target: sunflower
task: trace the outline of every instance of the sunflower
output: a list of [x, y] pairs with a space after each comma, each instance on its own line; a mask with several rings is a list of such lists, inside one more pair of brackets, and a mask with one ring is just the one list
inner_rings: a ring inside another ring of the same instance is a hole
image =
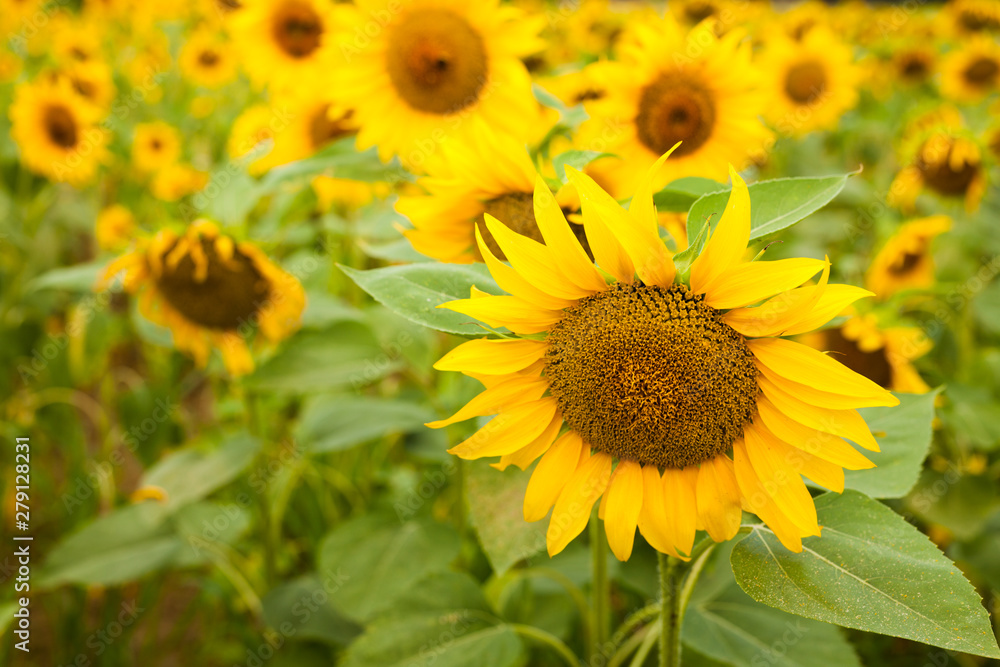
[[353, 110], [340, 104], [321, 97], [293, 103], [290, 107], [288, 124], [278, 132], [273, 134], [274, 146], [268, 155], [260, 160], [256, 168], [265, 170], [310, 156], [337, 140], [354, 135], [358, 131]]
[[808, 31], [798, 42], [786, 37], [777, 37], [769, 41], [759, 64], [761, 70], [768, 73], [767, 82], [770, 103], [767, 107], [767, 117], [778, 131], [787, 135], [802, 135], [815, 130], [835, 128], [842, 114], [855, 106], [858, 98], [857, 90], [862, 71], [854, 64], [851, 47], [837, 39], [830, 31], [821, 26]]
[[134, 216], [130, 210], [121, 204], [115, 204], [101, 210], [97, 215], [95, 233], [98, 244], [103, 250], [118, 251], [126, 247], [131, 240], [136, 229], [136, 222]]
[[207, 88], [218, 88], [234, 80], [236, 76], [236, 62], [231, 45], [215, 32], [208, 30], [200, 30], [191, 34], [183, 44], [178, 57], [178, 64], [184, 77], [196, 85]]
[[104, 32], [100, 23], [92, 21], [84, 21], [76, 19], [68, 19], [54, 23], [52, 50], [52, 54], [56, 62], [63, 65], [71, 63], [98, 61], [102, 56], [102, 50], [101, 39]]
[[910, 221], [902, 225], [880, 250], [872, 260], [866, 275], [865, 285], [882, 298], [888, 297], [902, 290], [928, 288], [934, 284], [935, 266], [930, 250], [932, 241], [939, 235], [949, 230], [952, 225], [951, 219], [943, 214]]
[[847, 367], [892, 391], [906, 393], [926, 393], [930, 389], [913, 365], [913, 361], [929, 352], [932, 347], [930, 339], [918, 327], [881, 327], [875, 314], [870, 313], [865, 315], [855, 315], [838, 327], [828, 328], [800, 337], [799, 341], [820, 350], [826, 350]]
[[9, 112], [12, 124], [11, 135], [20, 148], [22, 162], [30, 170], [54, 180], [80, 186], [94, 179], [99, 163], [106, 158], [107, 133], [96, 125], [101, 113], [96, 107], [76, 93], [67, 79], [63, 77], [54, 79], [43, 77], [34, 82], [18, 85], [15, 90], [15, 98]]
[[1000, 89], [1000, 47], [992, 37], [984, 36], [968, 40], [959, 48], [947, 54], [941, 64], [941, 91], [944, 97], [957, 102], [977, 102]]
[[259, 86], [267, 85], [280, 90], [287, 90], [304, 81], [314, 82], [321, 80], [325, 72], [324, 53], [333, 42], [334, 20], [333, 4], [322, 0], [249, 0], [227, 20], [239, 59], [250, 79]]
[[248, 166], [249, 173], [257, 175], [268, 170], [270, 166], [264, 158], [273, 148], [275, 137], [286, 129], [290, 121], [290, 115], [277, 108], [262, 104], [258, 104], [246, 108], [233, 123], [227, 143], [227, 152], [232, 159], [250, 162]]
[[183, 197], [203, 189], [209, 181], [209, 174], [189, 165], [175, 162], [166, 165], [155, 172], [150, 187], [153, 196], [163, 201], [177, 201]]
[[908, 128], [902, 143], [900, 160], [908, 164], [898, 172], [890, 187], [887, 202], [907, 212], [915, 210], [916, 199], [925, 187], [941, 197], [962, 200], [968, 213], [976, 210], [986, 190], [987, 174], [983, 161], [983, 153], [976, 138], [964, 128], [961, 115], [955, 108], [945, 106], [919, 117]]
[[[473, 123], [473, 129], [462, 137], [444, 145], [436, 158], [428, 163], [428, 175], [417, 182], [427, 194], [400, 197], [396, 206], [398, 211], [409, 218], [415, 228], [403, 232], [417, 251], [444, 262], [467, 263], [483, 260], [475, 238], [480, 234], [493, 254], [503, 260], [506, 256], [484, 223], [487, 215], [503, 220], [510, 230], [539, 242], [544, 241], [535, 219], [533, 194], [538, 173], [524, 145], [515, 139], [495, 133], [484, 125]], [[571, 204], [576, 197], [567, 191], [559, 195], [565, 211], [580, 208]], [[578, 224], [570, 224], [578, 238], [583, 239], [583, 227]]]
[[622, 159], [596, 162], [590, 172], [618, 198], [624, 197], [645, 171], [678, 141], [683, 142], [659, 176], [658, 187], [681, 177], [694, 175], [721, 180], [726, 177], [728, 163], [746, 163], [751, 155], [763, 151], [772, 135], [758, 120], [766, 101], [759, 88], [759, 73], [750, 65], [750, 47], [735, 30], [717, 39], [709, 19], [686, 34], [672, 17], [633, 24], [621, 43], [619, 61], [602, 65], [593, 75], [608, 95], [584, 104], [591, 118], [581, 125], [579, 143], [601, 142], [604, 150]]
[[[518, 8], [499, 5], [497, 0], [470, 3], [459, 0], [413, 0], [392, 11], [386, 8], [387, 0], [364, 0], [356, 7], [344, 6], [345, 28], [339, 39], [342, 61], [332, 68], [333, 88], [356, 113], [359, 125], [358, 144], [362, 150], [376, 144], [383, 161], [397, 154], [406, 165], [417, 170], [469, 117], [479, 117], [496, 130], [524, 138], [540, 130], [540, 107], [532, 95], [530, 78], [520, 58], [543, 48], [544, 44], [537, 36], [541, 21], [527, 18]], [[366, 36], [374, 17], [381, 17], [384, 25], [372, 38]]]
[[150, 123], [141, 123], [136, 125], [132, 148], [132, 163], [135, 168], [144, 173], [156, 172], [176, 162], [180, 155], [180, 135], [175, 128], [161, 121], [155, 121]]
[[893, 51], [890, 61], [890, 66], [894, 81], [905, 86], [918, 86], [929, 82], [935, 74], [938, 57], [937, 51], [933, 47], [916, 43], [918, 44], [908, 44]]
[[98, 288], [103, 288], [118, 274], [124, 271], [123, 287], [127, 292], [140, 295], [140, 310], [149, 320], [172, 330], [176, 348], [193, 357], [200, 367], [206, 366], [213, 347], [220, 350], [227, 369], [234, 375], [249, 373], [255, 366], [245, 339], [254, 328], [266, 341], [277, 342], [287, 337], [298, 328], [305, 303], [305, 294], [298, 280], [272, 263], [260, 249], [248, 242], [240, 242], [220, 233], [213, 223], [199, 219], [181, 235], [165, 229], [152, 238], [141, 239], [134, 250], [120, 257], [109, 265]]
[[[515, 464], [524, 469], [541, 456], [528, 484], [523, 511], [528, 521], [540, 520], [554, 507], [547, 534], [548, 552], [556, 555], [585, 528], [596, 500], [613, 553], [622, 561], [630, 557], [636, 526], [655, 549], [674, 556], [690, 555], [696, 529], [703, 527], [716, 542], [730, 539], [739, 531], [742, 507], [757, 514], [790, 550], [801, 551], [801, 537], [820, 534], [813, 500], [800, 475], [837, 492], [843, 489], [843, 470], [874, 466], [841, 437], [876, 451], [877, 443], [855, 407], [899, 403], [889, 392], [808, 346], [782, 338], [814, 329], [869, 292], [852, 286], [828, 285], [829, 262], [811, 259], [744, 262], [750, 235], [750, 204], [747, 186], [732, 169], [733, 188], [725, 211], [690, 271], [679, 275], [657, 229], [651, 191], [664, 156], [641, 180], [627, 212], [589, 177], [566, 168], [583, 201], [584, 224], [598, 267], [589, 260], [544, 182], [535, 181], [536, 215], [546, 246], [517, 234], [490, 216], [485, 224], [512, 263], [508, 266], [496, 259], [480, 233], [476, 241], [495, 279], [511, 296], [490, 296], [473, 289], [473, 298], [441, 305], [511, 332], [501, 339], [477, 339], [462, 344], [436, 363], [437, 369], [460, 371], [482, 380], [487, 389], [452, 417], [428, 425], [440, 427], [476, 416], [498, 414], [491, 422], [449, 452], [465, 459], [500, 456], [499, 467]], [[818, 285], [797, 287], [821, 271]]]
[[952, 27], [952, 32], [959, 38], [986, 33], [1000, 31], [1000, 3], [995, 0], [953, 0], [946, 4], [944, 20], [950, 20]]
[[21, 58], [15, 54], [5, 49], [0, 49], [0, 83], [7, 83], [15, 81], [21, 73], [24, 64]]
[[116, 94], [111, 68], [102, 61], [93, 60], [84, 62], [72, 63], [53, 76], [65, 76], [77, 93], [97, 107], [105, 111], [109, 110]]

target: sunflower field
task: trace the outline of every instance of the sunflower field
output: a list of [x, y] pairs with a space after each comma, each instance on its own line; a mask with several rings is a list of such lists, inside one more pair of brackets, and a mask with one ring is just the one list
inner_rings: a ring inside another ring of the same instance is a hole
[[141, 667], [973, 667], [1000, 662], [1000, 0], [773, 3], [756, 0], [0, 0], [0, 666]]

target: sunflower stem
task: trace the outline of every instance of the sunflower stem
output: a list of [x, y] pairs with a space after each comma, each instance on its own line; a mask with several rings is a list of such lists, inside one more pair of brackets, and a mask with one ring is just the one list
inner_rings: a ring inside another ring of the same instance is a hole
[[660, 576], [661, 600], [661, 623], [659, 659], [659, 667], [681, 667], [681, 652], [680, 635], [683, 612], [680, 591], [684, 573], [683, 563], [678, 559], [670, 557], [665, 554], [658, 552], [658, 560]]
[[607, 553], [608, 549], [606, 540], [601, 529], [601, 523], [596, 515], [591, 518], [590, 524], [590, 535], [592, 566], [592, 595], [593, 631], [591, 637], [592, 641], [590, 657], [596, 656], [600, 654], [608, 639], [609, 633], [610, 592], [607, 569]]

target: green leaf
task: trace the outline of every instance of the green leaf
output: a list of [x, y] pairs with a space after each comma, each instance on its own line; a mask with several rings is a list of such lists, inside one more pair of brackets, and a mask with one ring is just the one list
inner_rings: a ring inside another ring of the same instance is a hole
[[687, 212], [691, 207], [701, 196], [726, 189], [726, 185], [710, 179], [699, 177], [686, 177], [674, 181], [653, 195], [654, 204], [659, 211], [680, 212]]
[[402, 238], [390, 241], [374, 243], [363, 240], [357, 240], [358, 245], [367, 256], [395, 263], [403, 262], [410, 263], [433, 261], [415, 250], [408, 239]]
[[235, 542], [249, 529], [251, 522], [250, 512], [234, 503], [219, 504], [212, 502], [196, 502], [180, 509], [173, 518], [174, 529], [179, 538], [185, 543], [185, 548], [177, 553], [172, 563], [172, 567], [183, 568], [201, 566], [212, 562], [205, 547], [211, 544], [229, 545]]
[[956, 467], [952, 466], [942, 472], [930, 469], [924, 471], [918, 484], [908, 498], [908, 505], [918, 515], [929, 522], [945, 526], [960, 540], [971, 540], [982, 532], [991, 515], [1000, 508], [1000, 490], [992, 477], [984, 475], [960, 474]]
[[369, 515], [340, 525], [325, 537], [320, 547], [319, 560], [321, 572], [341, 572], [347, 575], [334, 600], [338, 609], [350, 618], [359, 622], [366, 622], [391, 608], [395, 601], [417, 581], [432, 573], [446, 571], [459, 552], [459, 540], [457, 534], [448, 526], [427, 520], [418, 520], [401, 523], [392, 518]]
[[294, 393], [305, 393], [349, 387], [358, 388], [372, 383], [399, 369], [401, 365], [397, 359], [384, 363], [386, 356], [369, 327], [357, 322], [342, 322], [322, 331], [311, 330], [298, 332], [291, 340], [285, 342], [281, 351], [262, 365], [243, 382], [252, 389]]
[[[788, 228], [826, 205], [844, 188], [848, 175], [837, 176], [784, 178], [760, 182], [749, 186], [751, 206], [751, 240]], [[688, 237], [695, 238], [704, 222], [709, 219], [713, 230], [726, 206], [731, 192], [726, 190], [701, 196], [690, 208], [687, 225]]]
[[286, 636], [290, 636], [298, 640], [313, 640], [343, 646], [360, 634], [361, 629], [338, 612], [333, 602], [338, 593], [343, 577], [333, 573], [323, 576], [315, 572], [280, 585], [268, 592], [262, 600], [263, 614], [266, 624]]
[[589, 150], [569, 150], [558, 155], [552, 159], [552, 164], [558, 179], [563, 183], [567, 183], [567, 177], [565, 171], [567, 165], [581, 171], [586, 165], [595, 160], [604, 157], [613, 156], [611, 153]]
[[465, 489], [469, 516], [479, 538], [481, 545], [497, 576], [501, 576], [515, 564], [536, 554], [545, 549], [546, 522], [542, 521], [529, 523], [524, 520], [523, 504], [530, 473], [513, 466], [502, 472], [492, 468], [484, 461], [468, 462]]
[[435, 419], [435, 414], [427, 408], [410, 402], [378, 398], [334, 396], [321, 396], [313, 399], [307, 404], [296, 430], [296, 438], [301, 441], [308, 450], [315, 453], [344, 450], [367, 441], [383, 437], [391, 433], [416, 431], [424, 428], [424, 423]]
[[986, 612], [975, 590], [958, 569], [924, 535], [889, 508], [857, 492], [849, 490], [842, 494], [828, 493], [815, 499], [823, 537], [803, 538], [803, 552], [796, 554], [785, 549], [769, 529], [758, 525], [734, 548], [731, 558], [734, 575], [741, 588], [755, 600], [787, 612], [856, 629], [901, 637], [940, 647], [982, 656], [1000, 658], [1000, 653]]
[[204, 498], [236, 478], [249, 465], [260, 450], [261, 442], [245, 433], [240, 433], [230, 437], [214, 449], [188, 447], [172, 453], [148, 470], [142, 479], [140, 486], [158, 486], [166, 492], [166, 507], [172, 511], [184, 505]]
[[280, 186], [290, 183], [303, 184], [319, 174], [368, 182], [387, 181], [412, 180], [412, 176], [402, 169], [397, 158], [387, 164], [381, 162], [375, 148], [359, 152], [355, 147], [354, 137], [348, 137], [331, 144], [310, 157], [271, 169], [259, 182], [258, 188], [261, 193], [272, 192]]
[[485, 329], [466, 315], [449, 310], [437, 308], [439, 304], [458, 299], [469, 299], [471, 286], [492, 294], [503, 294], [483, 264], [454, 264], [422, 263], [388, 267], [366, 271], [362, 271], [339, 265], [342, 271], [376, 300], [403, 317], [419, 324], [442, 331], [463, 335], [478, 335], [486, 333]]
[[932, 423], [934, 416], [934, 402], [940, 390], [923, 394], [896, 394], [900, 401], [899, 406], [863, 408], [859, 411], [878, 441], [881, 451], [863, 453], [878, 466], [873, 469], [857, 471], [845, 471], [845, 487], [854, 489], [874, 498], [901, 498], [911, 490], [918, 480], [932, 440]]
[[31, 280], [27, 286], [27, 292], [47, 289], [66, 290], [76, 292], [92, 292], [99, 278], [104, 272], [108, 264], [108, 260], [100, 260], [95, 262], [54, 269], [40, 275]]

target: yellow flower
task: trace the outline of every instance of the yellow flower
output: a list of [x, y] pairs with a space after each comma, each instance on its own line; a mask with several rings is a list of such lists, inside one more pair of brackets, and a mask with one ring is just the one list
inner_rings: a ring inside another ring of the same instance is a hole
[[310, 156], [337, 140], [354, 135], [358, 129], [353, 110], [323, 98], [314, 98], [291, 103], [287, 124], [270, 137], [274, 143], [272, 150], [255, 164], [255, 171], [268, 169]]
[[359, 126], [358, 145], [363, 149], [376, 144], [383, 161], [398, 154], [405, 165], [418, 170], [469, 117], [479, 117], [495, 129], [521, 138], [541, 131], [539, 105], [532, 95], [530, 77], [519, 57], [540, 50], [544, 45], [537, 37], [540, 21], [526, 18], [519, 9], [490, 0], [471, 3], [460, 0], [414, 0], [396, 7], [396, 12], [386, 8], [387, 0], [364, 0], [355, 7], [343, 6], [345, 26], [338, 38], [341, 61], [332, 66], [332, 87], [347, 106], [354, 109]]
[[311, 185], [316, 195], [319, 211], [327, 212], [338, 205], [350, 210], [359, 208], [372, 202], [374, 198], [388, 196], [390, 187], [384, 183], [371, 183], [326, 176], [317, 176], [311, 181]]
[[156, 172], [176, 162], [180, 155], [180, 136], [177, 130], [168, 124], [161, 121], [150, 122], [136, 125], [132, 148], [132, 163], [135, 168], [144, 173]]
[[83, 62], [78, 62], [67, 65], [61, 72], [69, 81], [75, 91], [81, 96], [105, 112], [110, 109], [116, 93], [111, 67], [101, 61], [94, 60]]
[[155, 173], [151, 185], [151, 191], [154, 197], [163, 201], [177, 201], [183, 197], [203, 189], [208, 183], [209, 175], [205, 172], [194, 168], [189, 165], [178, 163], [171, 163], [161, 168]]
[[53, 23], [53, 35], [52, 54], [57, 63], [64, 65], [72, 63], [99, 61], [102, 57], [102, 48], [101, 39], [103, 35], [102, 24], [95, 21], [85, 21], [74, 17]]
[[16, 80], [23, 68], [23, 62], [20, 57], [5, 49], [0, 49], [0, 83], [7, 83]]
[[612, 153], [620, 157], [593, 164], [591, 172], [617, 198], [624, 197], [658, 157], [683, 141], [659, 176], [657, 187], [681, 177], [694, 175], [724, 180], [729, 162], [744, 165], [754, 153], [762, 152], [772, 136], [758, 119], [767, 101], [759, 89], [759, 73], [750, 65], [750, 47], [736, 30], [716, 39], [710, 19], [687, 33], [671, 18], [632, 24], [629, 33], [622, 38], [620, 61], [604, 64], [592, 74], [609, 94], [584, 105], [591, 118], [581, 126], [578, 143], [599, 151]]
[[995, 0], [952, 0], [944, 6], [943, 16], [939, 20], [950, 21], [952, 34], [959, 39], [991, 32], [1000, 31], [1000, 3]]
[[767, 73], [768, 102], [767, 117], [780, 133], [788, 135], [802, 135], [815, 130], [835, 128], [841, 116], [855, 106], [858, 97], [857, 90], [861, 72], [854, 63], [851, 47], [837, 39], [830, 31], [821, 26], [810, 30], [798, 41], [785, 37], [777, 37], [767, 43], [767, 48], [759, 63], [760, 69]]
[[992, 37], [985, 36], [970, 39], [944, 57], [941, 67], [941, 91], [944, 97], [957, 102], [975, 103], [1000, 89], [1000, 47]]
[[[487, 389], [451, 418], [429, 424], [434, 428], [482, 415], [498, 414], [472, 437], [449, 451], [464, 459], [500, 456], [499, 468], [513, 464], [525, 469], [541, 456], [529, 482], [524, 505], [525, 519], [535, 521], [553, 511], [546, 536], [550, 555], [557, 554], [586, 527], [596, 500], [612, 552], [623, 561], [631, 555], [636, 527], [658, 551], [681, 557], [690, 555], [696, 528], [704, 528], [716, 542], [733, 538], [740, 527], [742, 507], [757, 514], [790, 550], [801, 551], [801, 537], [820, 534], [814, 504], [802, 476], [837, 492], [844, 488], [843, 470], [874, 467], [842, 437], [877, 452], [877, 443], [855, 407], [898, 404], [890, 393], [813, 348], [782, 338], [816, 329], [869, 291], [827, 283], [830, 263], [812, 258], [745, 262], [750, 233], [750, 200], [746, 185], [732, 169], [733, 190], [724, 213], [687, 275], [680, 275], [659, 235], [651, 190], [663, 158], [642, 178], [627, 211], [591, 179], [571, 168], [567, 170], [583, 201], [584, 223], [597, 266], [588, 258], [544, 182], [536, 181], [534, 207], [545, 245], [517, 234], [490, 216], [485, 223], [511, 264], [500, 263], [479, 234], [479, 247], [495, 280], [510, 296], [491, 296], [473, 289], [472, 298], [441, 305], [511, 332], [505, 339], [475, 339], [457, 347], [434, 365], [437, 369], [460, 371], [483, 381]], [[798, 286], [822, 271], [819, 285]]]
[[951, 228], [952, 222], [948, 216], [938, 215], [908, 222], [901, 226], [876, 255], [872, 261], [866, 275], [866, 286], [882, 298], [886, 298], [902, 290], [928, 288], [934, 284], [934, 264], [930, 249], [933, 239]]
[[126, 247], [133, 237], [136, 229], [136, 221], [131, 211], [118, 203], [101, 210], [98, 214], [96, 221], [96, 238], [99, 246], [105, 250], [118, 251]]
[[184, 77], [196, 85], [208, 88], [218, 88], [234, 80], [236, 76], [236, 62], [231, 45], [215, 32], [203, 29], [192, 33], [183, 44], [178, 57], [178, 64]]
[[249, 0], [228, 19], [228, 25], [242, 65], [250, 79], [259, 86], [268, 85], [278, 90], [287, 91], [306, 82], [317, 84], [324, 78], [326, 66], [323, 55], [325, 49], [336, 48], [333, 40], [334, 22], [333, 4], [324, 0]]
[[278, 108], [260, 104], [246, 108], [234, 121], [227, 144], [227, 152], [231, 158], [251, 161], [248, 167], [250, 174], [259, 174], [268, 170], [272, 164], [264, 158], [273, 150], [276, 136], [286, 130], [291, 120], [291, 115]]
[[31, 170], [55, 181], [67, 182], [79, 186], [93, 180], [100, 162], [105, 159], [108, 134], [96, 124], [100, 116], [99, 110], [75, 92], [67, 79], [61, 77], [54, 79], [44, 77], [34, 82], [18, 85], [15, 90], [15, 98], [9, 112], [12, 124], [11, 133], [20, 150], [22, 163]]
[[937, 67], [938, 53], [933, 47], [919, 44], [911, 44], [901, 47], [893, 52], [891, 60], [891, 66], [893, 78], [896, 82], [905, 86], [918, 86], [931, 80], [935, 73]]
[[306, 296], [297, 279], [276, 266], [253, 244], [236, 240], [220, 233], [214, 224], [202, 220], [194, 223], [180, 236], [165, 229], [150, 239], [141, 239], [135, 249], [114, 261], [108, 268], [99, 287], [106, 285], [119, 273], [124, 272], [123, 287], [127, 292], [140, 295], [140, 310], [149, 320], [171, 330], [176, 348], [193, 357], [199, 366], [206, 366], [213, 347], [219, 349], [229, 373], [239, 375], [250, 372], [254, 365], [246, 340], [254, 330], [267, 341], [275, 342], [285, 339], [299, 327]]

